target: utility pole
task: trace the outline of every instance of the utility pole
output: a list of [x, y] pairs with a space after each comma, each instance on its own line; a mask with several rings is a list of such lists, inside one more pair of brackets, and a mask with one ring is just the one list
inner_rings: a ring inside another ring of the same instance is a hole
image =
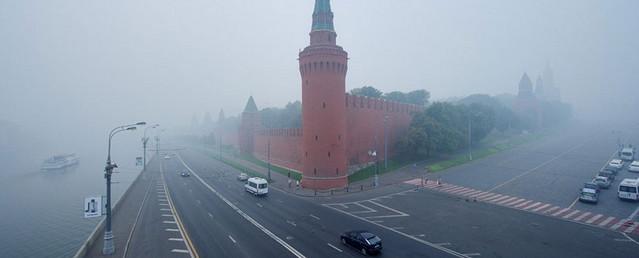
[[268, 139], [267, 150], [268, 167], [268, 180], [271, 181], [271, 168], [270, 151], [270, 144], [271, 146], [270, 138]]
[[388, 164], [387, 164], [388, 159], [387, 152], [387, 132], [386, 128], [388, 117], [389, 119], [388, 115], [385, 115], [384, 120], [384, 168], [387, 169], [388, 169]]
[[473, 161], [472, 154], [472, 133], [471, 135], [472, 126], [470, 114], [469, 113], [468, 124], [468, 142], [469, 150], [468, 148], [469, 154], [469, 160]]

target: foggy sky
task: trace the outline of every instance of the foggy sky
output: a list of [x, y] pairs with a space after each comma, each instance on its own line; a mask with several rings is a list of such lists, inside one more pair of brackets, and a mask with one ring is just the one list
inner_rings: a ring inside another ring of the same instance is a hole
[[[141, 120], [172, 126], [188, 125], [194, 112], [201, 118], [206, 110], [216, 119], [221, 107], [228, 115], [234, 115], [241, 111], [249, 95], [253, 95], [259, 108], [279, 106], [301, 98], [297, 57], [298, 51], [308, 45], [313, 0], [272, 0], [268, 1], [228, 0], [194, 0], [190, 1], [144, 0], [83, 1], [75, 0], [0, 0], [0, 120], [7, 120], [35, 130], [41, 128], [54, 136], [70, 132], [90, 131], [101, 137], [114, 125]], [[637, 83], [639, 79], [639, 1], [544, 1], [534, 0], [520, 1], [332, 0], [337, 41], [350, 55], [346, 90], [370, 84], [384, 91], [426, 89], [432, 93], [432, 100], [475, 93], [516, 93], [517, 84], [523, 72], [527, 72], [534, 81], [548, 62], [555, 72], [555, 83], [561, 89], [564, 100], [575, 105], [582, 117], [603, 113], [600, 108], [612, 106], [637, 109]]]

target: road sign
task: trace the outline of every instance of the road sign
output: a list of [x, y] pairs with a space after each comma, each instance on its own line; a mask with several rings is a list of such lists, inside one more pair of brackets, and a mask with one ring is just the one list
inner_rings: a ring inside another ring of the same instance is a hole
[[84, 216], [85, 218], [89, 218], [98, 217], [102, 215], [102, 197], [87, 197], [89, 198], [85, 198], [83, 209], [84, 209]]

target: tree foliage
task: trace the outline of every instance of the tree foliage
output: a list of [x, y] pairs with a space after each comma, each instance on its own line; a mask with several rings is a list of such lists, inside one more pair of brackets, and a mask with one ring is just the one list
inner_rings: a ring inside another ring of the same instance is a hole
[[377, 98], [381, 97], [383, 93], [379, 90], [371, 86], [364, 86], [364, 87], [352, 89], [350, 93], [353, 95], [365, 96], [370, 97]]
[[350, 91], [351, 95], [368, 96], [366, 97], [380, 98], [394, 101], [404, 103], [413, 104], [421, 106], [425, 106], [427, 104], [430, 97], [430, 93], [424, 89], [411, 91], [406, 93], [398, 91], [394, 91], [385, 93], [377, 89], [372, 86], [365, 86], [361, 88], [356, 88]]
[[262, 125], [266, 128], [297, 128], [301, 127], [301, 115], [302, 110], [300, 101], [296, 101], [294, 102], [290, 102], [283, 108], [266, 108], [261, 110], [260, 114]]

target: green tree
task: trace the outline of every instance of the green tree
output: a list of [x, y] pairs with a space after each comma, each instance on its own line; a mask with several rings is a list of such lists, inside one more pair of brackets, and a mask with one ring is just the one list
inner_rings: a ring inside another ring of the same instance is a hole
[[353, 95], [366, 96], [368, 97], [379, 98], [381, 97], [383, 93], [379, 90], [375, 88], [372, 86], [364, 86], [364, 87], [352, 89], [350, 92]]
[[421, 106], [425, 106], [427, 104], [430, 97], [430, 93], [428, 91], [421, 89], [423, 90], [415, 90], [407, 93], [405, 97], [405, 102], [408, 103], [417, 105]]

